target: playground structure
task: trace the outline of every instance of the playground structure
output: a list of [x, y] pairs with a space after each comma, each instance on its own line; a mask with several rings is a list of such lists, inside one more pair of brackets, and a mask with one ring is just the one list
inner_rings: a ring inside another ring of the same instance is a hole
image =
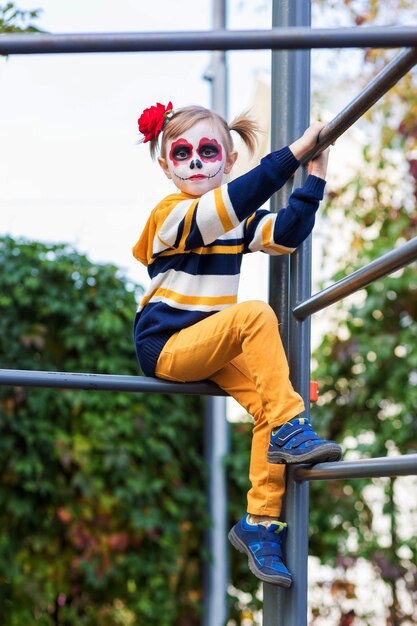
[[[338, 47], [403, 47], [416, 45], [417, 27], [382, 28], [310, 29], [311, 0], [274, 0], [272, 31], [226, 31], [166, 33], [82, 35], [0, 35], [0, 54], [38, 54], [204, 50], [272, 49], [273, 53], [272, 78], [272, 147], [288, 145], [308, 126], [310, 115], [310, 49]], [[282, 338], [288, 355], [294, 385], [308, 405], [310, 390], [310, 315], [417, 259], [417, 237], [334, 284], [323, 291], [311, 296], [311, 238], [308, 238], [291, 257], [272, 257], [270, 261], [270, 303], [280, 319]], [[264, 583], [263, 626], [307, 626], [308, 481], [347, 478], [363, 478], [417, 474], [417, 453], [405, 456], [293, 467], [287, 473], [286, 519], [291, 529], [287, 544], [287, 564], [296, 581], [290, 590], [283, 590]], [[0, 370], [0, 385], [163, 393], [180, 393], [225, 396], [213, 383], [172, 383], [144, 377], [12, 370]], [[370, 84], [326, 126], [315, 149], [308, 154], [295, 183], [306, 175], [306, 164], [315, 154], [335, 141], [402, 77], [417, 63], [417, 47], [409, 47], [400, 52]], [[225, 607], [227, 572], [226, 564], [217, 562], [214, 554], [213, 578], [217, 577], [223, 591], [209, 589], [206, 601], [205, 626], [221, 626], [227, 617]], [[285, 205], [290, 190], [287, 185], [272, 199], [272, 211]], [[219, 525], [216, 530], [217, 536], [226, 540], [227, 531]], [[216, 502], [220, 509], [225, 510], [225, 502]]]

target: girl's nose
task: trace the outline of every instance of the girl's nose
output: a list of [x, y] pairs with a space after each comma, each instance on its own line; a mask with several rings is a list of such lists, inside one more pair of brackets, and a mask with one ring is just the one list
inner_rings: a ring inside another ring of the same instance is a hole
[[201, 161], [198, 159], [194, 159], [196, 160], [192, 160], [190, 164], [190, 169], [194, 169], [195, 167], [198, 169], [202, 169], [203, 166]]

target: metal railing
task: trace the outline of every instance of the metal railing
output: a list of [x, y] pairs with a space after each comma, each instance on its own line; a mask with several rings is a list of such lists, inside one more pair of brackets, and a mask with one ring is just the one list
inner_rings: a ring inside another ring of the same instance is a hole
[[363, 47], [386, 48], [412, 46], [416, 44], [417, 28], [412, 26], [394, 27], [343, 28], [337, 29], [315, 29], [299, 27], [286, 28], [282, 27], [269, 30], [242, 30], [194, 31], [148, 33], [68, 34], [0, 34], [0, 54], [47, 54], [70, 53], [145, 52], [269, 49], [274, 50], [297, 50], [306, 49]]
[[[305, 128], [309, 113], [309, 52], [311, 48], [351, 47], [392, 47], [417, 45], [417, 27], [385, 28], [310, 29], [310, 0], [274, 0], [273, 30], [267, 31], [211, 31], [172, 33], [49, 35], [0, 35], [0, 54], [34, 54], [208, 50], [239, 50], [269, 48], [276, 51], [273, 58], [273, 97], [278, 104], [278, 109], [273, 108], [273, 141], [281, 145], [290, 143]], [[311, 297], [311, 251], [309, 239], [302, 244], [291, 259], [271, 259], [271, 303], [279, 316], [291, 367], [295, 366], [294, 383], [309, 405], [310, 315], [417, 258], [417, 240], [414, 239], [319, 293]], [[308, 483], [312, 480], [417, 474], [417, 454], [397, 457], [293, 467], [289, 467], [286, 500], [286, 518], [291, 529], [287, 545], [287, 561], [296, 581], [290, 591], [264, 584], [264, 626], [305, 626], [307, 622]], [[211, 382], [191, 383], [174, 383], [142, 377], [79, 373], [48, 372], [0, 369], [0, 385], [140, 392], [199, 394], [211, 396], [226, 395]], [[323, 131], [318, 145], [308, 158], [334, 141], [417, 63], [417, 48], [411, 48], [400, 53]], [[278, 95], [277, 67], [280, 63], [280, 79]], [[277, 127], [276, 112], [283, 126]], [[291, 282], [291, 296], [288, 298], [288, 283]], [[277, 195], [279, 201], [288, 188]], [[209, 626], [221, 626], [218, 621]]]

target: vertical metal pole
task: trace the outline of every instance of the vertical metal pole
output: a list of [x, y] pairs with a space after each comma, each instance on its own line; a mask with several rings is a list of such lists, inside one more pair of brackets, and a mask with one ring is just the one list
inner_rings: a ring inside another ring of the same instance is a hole
[[[211, 523], [206, 539], [211, 561], [205, 564], [204, 573], [204, 613], [203, 622], [204, 626], [223, 626], [227, 621], [227, 587], [229, 579], [229, 551], [227, 539], [227, 489], [224, 459], [229, 449], [229, 427], [226, 417], [226, 399], [222, 397], [211, 397], [206, 399], [205, 432], [205, 454], [209, 469], [208, 502]], [[211, 55], [211, 65], [205, 77], [211, 82], [211, 108], [227, 119], [227, 76], [226, 53], [222, 51], [213, 51]], [[226, 28], [226, 0], [213, 0], [213, 29], [220, 30]]]
[[307, 574], [308, 558], [308, 526], [309, 504], [309, 485], [307, 481], [299, 482], [294, 479], [294, 474], [296, 467], [288, 467], [287, 476], [286, 509], [286, 518], [289, 528], [288, 538], [286, 546], [286, 559], [287, 565], [293, 576], [293, 584], [286, 594], [284, 603], [280, 605], [281, 611], [274, 622], [274, 626], [307, 626], [308, 604], [308, 578]]
[[228, 450], [228, 426], [225, 414], [225, 399], [220, 397], [206, 399], [205, 433], [205, 441], [206, 457], [209, 468], [208, 502], [211, 525], [207, 532], [206, 542], [210, 556], [210, 561], [204, 564], [204, 613], [203, 622], [204, 626], [224, 626], [227, 621], [227, 588], [229, 577], [227, 533], [227, 502], [226, 483], [224, 465], [224, 457]]
[[[291, 375], [294, 386], [302, 395], [308, 410], [309, 402], [309, 387], [310, 337], [309, 322], [297, 322], [289, 312], [296, 302], [310, 294], [311, 273], [310, 242], [305, 242], [291, 257], [272, 257], [270, 261], [270, 304], [278, 315], [282, 339], [289, 359]], [[263, 626], [307, 626], [308, 490], [308, 483], [295, 483], [292, 478], [292, 471], [288, 471], [285, 510], [285, 518], [289, 525], [286, 554], [287, 565], [294, 577], [294, 584], [288, 591], [264, 584]], [[273, 149], [287, 145], [301, 135], [309, 123], [310, 111], [310, 51], [278, 51], [272, 53], [272, 81], [271, 132]], [[310, 0], [273, 0], [273, 27], [311, 26], [311, 11]], [[292, 187], [290, 183], [273, 198], [272, 209], [276, 211], [285, 206]], [[307, 173], [303, 171], [296, 181], [301, 182]]]

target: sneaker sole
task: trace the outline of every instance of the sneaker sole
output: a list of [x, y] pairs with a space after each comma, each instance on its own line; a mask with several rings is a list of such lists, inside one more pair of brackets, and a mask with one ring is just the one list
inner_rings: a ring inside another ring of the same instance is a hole
[[292, 464], [307, 463], [314, 464], [312, 463], [339, 461], [342, 455], [342, 449], [336, 444], [327, 444], [299, 455], [295, 455], [284, 451], [270, 451], [267, 455], [267, 459], [269, 463], [278, 464]]
[[249, 568], [254, 575], [259, 579], [265, 582], [287, 588], [291, 586], [292, 582], [291, 578], [286, 577], [278, 574], [275, 576], [264, 574], [257, 567], [253, 555], [247, 547], [236, 534], [233, 527], [228, 534], [228, 538], [230, 542], [238, 551], [247, 555]]

